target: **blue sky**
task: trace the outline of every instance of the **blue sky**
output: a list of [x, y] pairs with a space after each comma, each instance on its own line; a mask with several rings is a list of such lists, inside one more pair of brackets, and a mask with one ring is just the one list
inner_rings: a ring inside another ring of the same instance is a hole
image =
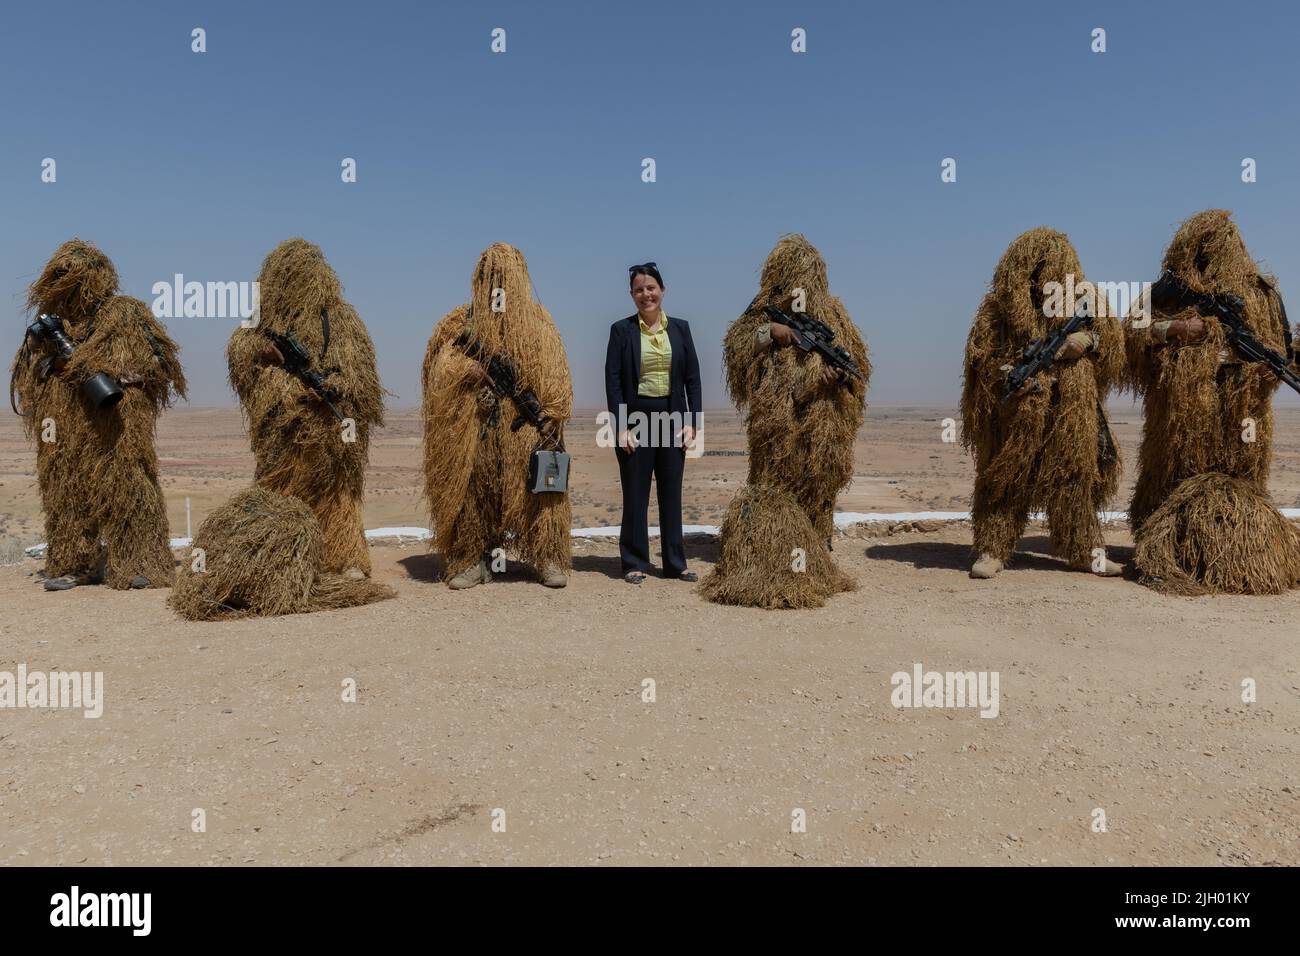
[[[942, 404], [956, 400], [965, 333], [1001, 251], [1023, 229], [1046, 223], [1071, 235], [1090, 279], [1153, 280], [1163, 248], [1181, 219], [1205, 207], [1231, 208], [1255, 257], [1292, 293], [1300, 267], [1296, 52], [1300, 13], [1289, 3], [763, 3], [71, 3], [8, 6], [0, 46], [4, 136], [0, 151], [0, 269], [10, 356], [21, 334], [23, 290], [56, 246], [73, 234], [98, 242], [117, 264], [126, 292], [151, 301], [151, 285], [178, 272], [203, 282], [254, 279], [263, 256], [281, 239], [300, 234], [322, 246], [372, 333], [392, 405], [415, 405], [423, 347], [436, 320], [465, 298], [477, 253], [498, 239], [519, 245], [566, 342], [579, 404], [598, 405], [608, 324], [631, 311], [625, 266], [653, 258], [665, 273], [668, 312], [691, 320], [710, 406], [722, 404], [720, 337], [754, 294], [761, 261], [782, 232], [802, 231], [827, 257], [832, 285], [867, 338], [874, 363], [871, 402]], [[222, 355], [232, 320], [177, 318], [167, 324], [182, 346], [193, 405], [233, 404]], [[358, 182], [340, 182], [342, 157], [358, 160]], [[808, 53], [790, 52], [792, 28], [807, 29]], [[57, 159], [58, 183], [40, 182], [42, 158]], [[942, 158], [957, 159], [957, 183], [940, 183]], [[507, 53], [489, 52], [492, 28], [507, 30]], [[207, 29], [207, 53], [190, 52], [193, 27]], [[1092, 28], [1107, 30], [1107, 53], [1090, 52]], [[1242, 158], [1257, 160], [1258, 182], [1241, 183]], [[641, 158], [656, 159], [658, 182], [641, 182]]]

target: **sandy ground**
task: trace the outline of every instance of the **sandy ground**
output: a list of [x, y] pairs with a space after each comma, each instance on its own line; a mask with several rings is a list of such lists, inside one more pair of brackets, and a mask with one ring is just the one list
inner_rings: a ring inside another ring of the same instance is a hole
[[[965, 576], [971, 529], [958, 523], [923, 532], [876, 523], [837, 536], [835, 556], [860, 584], [818, 611], [767, 612], [710, 605], [685, 584], [652, 578], [636, 589], [618, 579], [617, 545], [606, 540], [575, 542], [575, 573], [568, 589], [548, 592], [519, 570], [487, 586], [453, 594], [437, 581], [439, 563], [419, 546], [376, 545], [375, 575], [397, 588], [396, 600], [343, 612], [214, 624], [183, 624], [166, 609], [164, 592], [40, 591], [31, 558], [0, 569], [0, 669], [103, 671], [104, 716], [49, 709], [0, 710], [0, 863], [177, 864], [489, 863], [1294, 864], [1300, 861], [1300, 664], [1294, 629], [1300, 592], [1276, 598], [1166, 599], [1129, 582], [1066, 572], [1033, 527], [1012, 569], [988, 583]], [[942, 409], [872, 408], [857, 448], [858, 474], [839, 506], [845, 511], [964, 510], [972, 473], [958, 446], [941, 442]], [[192, 497], [194, 523], [252, 475], [238, 416], [229, 410], [186, 410], [165, 415], [158, 439], [174, 534], [184, 534], [184, 496]], [[418, 491], [419, 419], [397, 412], [373, 453], [366, 526], [425, 524]], [[999, 672], [1000, 714], [985, 720], [973, 709], [894, 709], [889, 676], [920, 662], [926, 670]], [[0, 425], [0, 538], [27, 545], [41, 538], [30, 451], [9, 416]], [[617, 523], [617, 479], [611, 451], [592, 447], [593, 423], [573, 428], [575, 524]], [[715, 522], [744, 476], [744, 456], [713, 455], [688, 464], [688, 521]], [[1281, 506], [1300, 502], [1300, 413], [1280, 415], [1273, 492]], [[739, 421], [719, 413], [709, 424], [709, 451], [743, 450]], [[1112, 409], [1127, 462], [1132, 462], [1140, 417], [1125, 404]], [[717, 555], [714, 539], [690, 541], [692, 568], [705, 573]], [[1125, 529], [1110, 530], [1113, 557], [1128, 557]], [[1242, 703], [1245, 679], [1256, 681], [1258, 702]], [[206, 832], [192, 832], [194, 810], [205, 812]], [[356, 702], [341, 700], [348, 679], [357, 682]], [[806, 832], [791, 833], [795, 811], [806, 816]], [[1097, 809], [1105, 812], [1106, 832], [1093, 832]]]

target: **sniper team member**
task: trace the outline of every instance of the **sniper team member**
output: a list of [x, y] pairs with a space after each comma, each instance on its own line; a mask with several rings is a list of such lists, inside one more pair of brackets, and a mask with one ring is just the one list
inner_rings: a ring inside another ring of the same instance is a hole
[[1032, 512], [1045, 510], [1054, 551], [1074, 569], [1115, 576], [1123, 569], [1103, 556], [1094, 563], [1093, 552], [1105, 545], [1097, 512], [1116, 494], [1121, 460], [1104, 411], [1104, 399], [1123, 373], [1124, 343], [1118, 323], [1104, 316], [1105, 300], [1093, 294], [1088, 306], [1095, 316], [1056, 350], [1053, 367], [1030, 377], [1016, 393], [1007, 395], [1008, 373], [1021, 363], [1026, 346], [1044, 339], [1071, 320], [1070, 310], [1049, 308], [1048, 288], [1083, 287], [1084, 279], [1077, 253], [1064, 233], [1038, 226], [1013, 240], [997, 265], [990, 288], [977, 311], [966, 345], [962, 402], [962, 441], [976, 461], [973, 515], [976, 558], [970, 572], [972, 578], [993, 578], [1010, 558]]
[[494, 550], [507, 548], [532, 567], [541, 583], [550, 588], [566, 587], [571, 563], [571, 507], [567, 493], [534, 493], [529, 484], [530, 464], [538, 452], [563, 450], [563, 428], [572, 411], [572, 387], [564, 345], [549, 312], [532, 297], [532, 284], [522, 252], [506, 243], [494, 243], [482, 253], [473, 271], [470, 303], [453, 309], [438, 323], [429, 342], [423, 363], [424, 468], [426, 496], [434, 527], [434, 547], [442, 556], [449, 588], [464, 589], [491, 581]]
[[316, 514], [324, 539], [323, 570], [357, 578], [369, 576], [371, 563], [361, 517], [370, 430], [383, 424], [384, 405], [373, 345], [362, 319], [344, 298], [340, 280], [317, 246], [299, 237], [282, 242], [265, 258], [259, 278], [260, 298], [259, 322], [253, 327], [235, 329], [227, 349], [230, 380], [246, 417], [256, 465], [254, 479], [261, 488], [300, 499]]
[[102, 582], [115, 589], [171, 587], [175, 574], [154, 440], [157, 417], [186, 387], [177, 347], [143, 301], [117, 294], [118, 276], [110, 259], [92, 243], [73, 238], [59, 247], [28, 291], [28, 308], [38, 316], [28, 329], [12, 365], [11, 396], [29, 438], [37, 439], [37, 475], [48, 543], [44, 588], [58, 590]]

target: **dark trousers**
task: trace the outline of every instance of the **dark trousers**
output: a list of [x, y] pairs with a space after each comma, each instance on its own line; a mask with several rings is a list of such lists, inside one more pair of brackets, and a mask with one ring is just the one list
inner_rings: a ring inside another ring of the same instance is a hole
[[[685, 454], [684, 447], [638, 446], [630, 456], [620, 448], [616, 452], [619, 465], [623, 504], [620, 538], [620, 554], [623, 572], [651, 570], [648, 528], [648, 506], [652, 475], [656, 484], [665, 578], [679, 577], [687, 569], [682, 528], [682, 488]], [[668, 399], [639, 398], [629, 412], [641, 411], [648, 414], [668, 411]], [[652, 426], [648, 431], [655, 434], [659, 431]]]

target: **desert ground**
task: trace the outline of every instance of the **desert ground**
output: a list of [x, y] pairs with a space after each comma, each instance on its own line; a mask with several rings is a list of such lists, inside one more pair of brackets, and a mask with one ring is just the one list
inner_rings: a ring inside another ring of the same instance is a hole
[[[1160, 596], [1132, 582], [1069, 572], [1051, 554], [1042, 528], [1032, 525], [1011, 568], [988, 583], [967, 578], [971, 528], [964, 522], [883, 521], [854, 525], [835, 537], [835, 558], [859, 583], [818, 610], [773, 612], [708, 604], [687, 584], [653, 577], [637, 588], [620, 580], [616, 541], [576, 538], [570, 587], [547, 591], [521, 569], [466, 593], [439, 583], [440, 563], [421, 543], [375, 543], [375, 576], [396, 588], [397, 599], [339, 612], [214, 623], [183, 623], [165, 607], [166, 591], [114, 592], [97, 586], [47, 594], [22, 548], [43, 540], [32, 450], [7, 412], [0, 440], [0, 669], [103, 671], [103, 717], [56, 709], [0, 710], [0, 864], [760, 864], [1295, 865], [1300, 859], [1300, 665], [1295, 628], [1300, 595], [1182, 599]], [[856, 446], [856, 477], [838, 504], [844, 512], [966, 511], [973, 470], [959, 445], [942, 440], [952, 408], [871, 407]], [[163, 415], [158, 444], [173, 536], [185, 535], [185, 498], [194, 523], [251, 480], [252, 463], [237, 410], [180, 408]], [[372, 445], [366, 527], [428, 525], [421, 499], [419, 415], [398, 409]], [[716, 525], [745, 475], [743, 424], [732, 412], [706, 415], [706, 457], [687, 462], [686, 522]], [[613, 451], [596, 447], [594, 411], [569, 424], [575, 527], [617, 525], [620, 497]], [[924, 670], [999, 672], [1000, 712], [892, 707], [891, 674]], [[1300, 409], [1278, 411], [1272, 491], [1279, 506], [1300, 506]], [[1127, 466], [1120, 510], [1132, 481], [1141, 414], [1126, 401], [1110, 408]], [[705, 574], [718, 554], [713, 536], [689, 539], [692, 568]], [[1107, 528], [1112, 556], [1125, 561], [1132, 545], [1123, 523]], [[1258, 699], [1242, 702], [1248, 678]]]

